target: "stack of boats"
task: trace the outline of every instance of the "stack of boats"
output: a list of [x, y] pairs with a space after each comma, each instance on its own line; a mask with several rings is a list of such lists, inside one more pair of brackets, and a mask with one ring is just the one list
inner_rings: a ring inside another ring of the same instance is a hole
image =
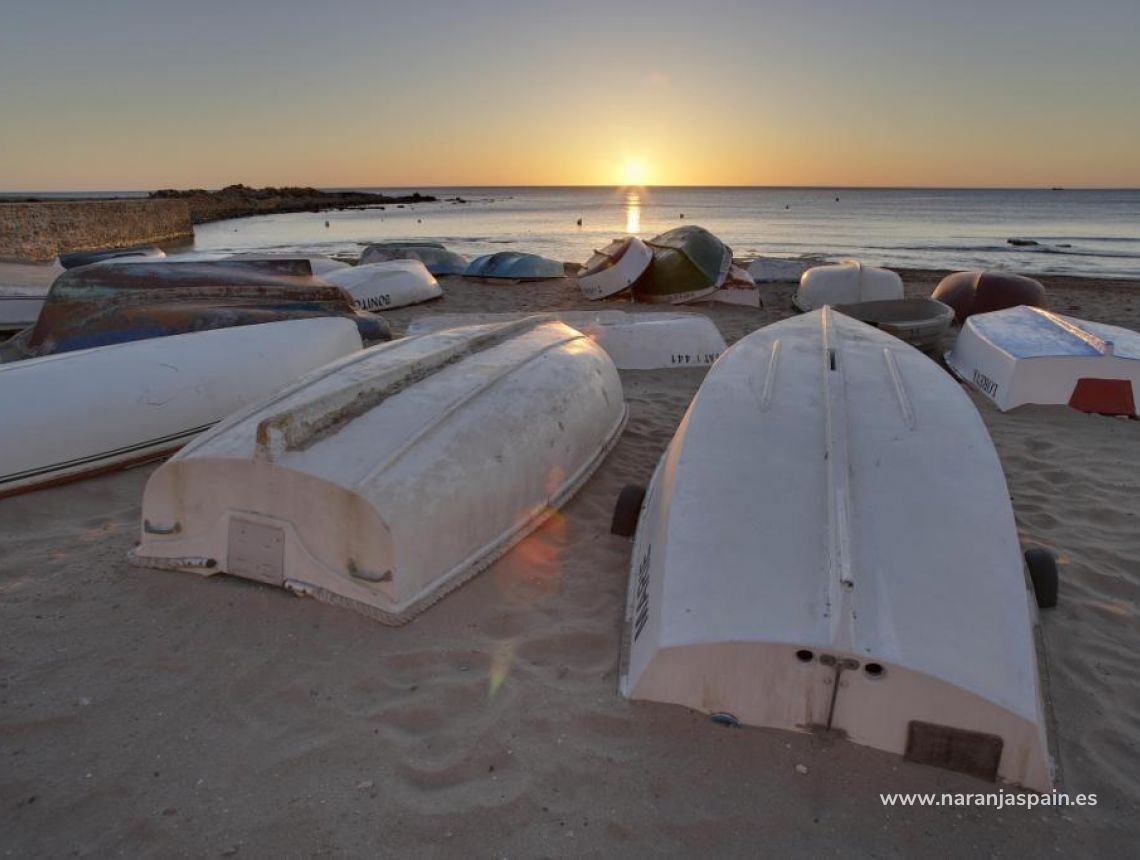
[[55, 281], [29, 326], [0, 347], [0, 402], [36, 404], [36, 408], [14, 410], [0, 429], [0, 496], [129, 465], [168, 454], [233, 411], [270, 394], [319, 367], [390, 336], [386, 322], [368, 311], [439, 297], [439, 286], [420, 261], [408, 260], [354, 267], [327, 258], [233, 255], [218, 259], [172, 260], [145, 248], [64, 256], [65, 271]]
[[194, 261], [177, 261], [130, 257], [112, 264], [98, 263], [65, 271], [52, 285], [34, 324], [0, 346], [0, 360], [10, 361], [163, 336], [290, 319], [337, 316], [352, 320], [366, 341], [389, 338], [388, 326], [381, 318], [359, 311], [346, 291], [313, 276], [311, 264], [305, 259]]
[[731, 249], [710, 232], [696, 225], [688, 225], [668, 231], [645, 242], [634, 236], [621, 238], [594, 253], [578, 276], [579, 286], [586, 298], [594, 300], [616, 296], [630, 289], [636, 300], [652, 303], [682, 304], [701, 301], [717, 301], [759, 308], [759, 295], [752, 277], [743, 269], [733, 265]]
[[866, 266], [855, 260], [837, 264], [811, 267], [804, 272], [792, 302], [796, 309], [805, 312], [828, 306], [904, 340], [925, 351], [935, 350], [953, 321], [953, 310], [937, 300], [924, 298], [904, 298], [903, 283], [898, 274], [887, 269]]

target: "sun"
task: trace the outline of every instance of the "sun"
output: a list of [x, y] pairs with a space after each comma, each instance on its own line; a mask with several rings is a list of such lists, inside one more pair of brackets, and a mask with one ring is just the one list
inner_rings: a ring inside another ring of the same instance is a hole
[[629, 159], [625, 163], [622, 169], [622, 181], [625, 186], [637, 186], [644, 185], [646, 181], [646, 168], [642, 161], [635, 159]]

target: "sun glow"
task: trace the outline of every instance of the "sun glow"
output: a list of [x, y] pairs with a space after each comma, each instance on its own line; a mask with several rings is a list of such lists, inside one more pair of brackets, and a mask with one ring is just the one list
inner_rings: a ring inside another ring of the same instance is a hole
[[647, 174], [645, 165], [641, 160], [631, 159], [626, 161], [622, 169], [622, 181], [625, 186], [640, 186], [645, 184]]

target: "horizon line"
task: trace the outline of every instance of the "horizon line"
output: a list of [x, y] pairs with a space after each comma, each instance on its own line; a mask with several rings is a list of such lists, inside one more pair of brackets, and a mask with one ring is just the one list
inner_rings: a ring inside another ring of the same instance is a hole
[[[708, 184], [654, 184], [632, 185], [617, 183], [583, 184], [458, 184], [432, 185], [362, 184], [354, 185], [280, 185], [246, 186], [252, 189], [267, 188], [313, 188], [319, 191], [376, 190], [398, 190], [403, 191], [465, 189], [610, 189], [639, 188], [647, 190], [664, 189], [765, 190], [796, 190], [957, 191], [1140, 191], [1140, 186], [952, 185], [832, 185], [822, 184], [800, 185]], [[26, 189], [12, 190], [0, 189], [0, 196], [22, 196], [80, 194], [114, 194], [118, 193], [147, 194], [173, 187], [165, 186], [161, 188], [129, 188], [32, 190]], [[200, 188], [211, 193], [230, 186], [245, 183], [230, 183], [222, 186], [194, 186], [174, 189], [180, 191]]]

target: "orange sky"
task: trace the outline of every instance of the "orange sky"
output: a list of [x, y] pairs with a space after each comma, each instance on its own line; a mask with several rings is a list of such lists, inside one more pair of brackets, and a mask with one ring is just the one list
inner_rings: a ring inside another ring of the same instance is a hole
[[253, 184], [339, 186], [387, 186], [624, 184], [635, 162], [645, 184], [1140, 187], [1140, 56], [1133, 41], [1140, 28], [1140, 4], [1086, 1], [1077, 12], [1055, 0], [998, 8], [966, 0], [950, 8], [930, 0], [873, 4], [753, 2], [613, 4], [429, 0], [416, 4], [333, 3], [319, 8], [294, 0], [157, 12], [141, 0], [118, 0], [56, 16], [47, 1], [10, 11], [0, 37], [0, 116], [9, 119], [0, 137], [0, 190], [94, 190]]

